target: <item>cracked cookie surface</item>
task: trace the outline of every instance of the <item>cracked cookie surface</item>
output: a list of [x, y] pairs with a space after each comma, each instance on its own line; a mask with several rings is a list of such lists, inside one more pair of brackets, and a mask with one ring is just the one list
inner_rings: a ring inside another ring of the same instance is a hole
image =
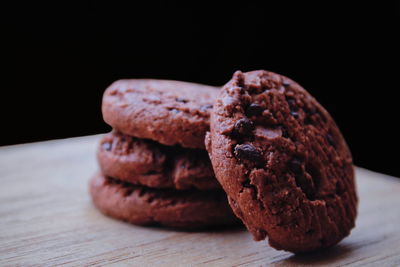
[[150, 140], [131, 137], [115, 131], [107, 134], [101, 139], [99, 148], [97, 154], [99, 164], [102, 171], [105, 175], [127, 182], [147, 186], [153, 188], [173, 188], [179, 190], [185, 190], [195, 188], [201, 190], [221, 189], [220, 185], [216, 179], [208, 156], [206, 150], [194, 149], [187, 149], [176, 146], [166, 146]]
[[154, 140], [165, 145], [179, 145], [189, 148], [204, 148], [204, 140], [205, 134], [209, 129], [209, 118], [213, 103], [219, 88], [210, 86], [192, 83], [176, 81], [147, 79], [132, 79], [128, 80], [120, 80], [115, 82], [107, 88], [103, 96], [102, 109], [103, 117], [106, 122], [114, 128], [128, 135], [148, 139]]
[[186, 191], [179, 191], [168, 189], [155, 189], [123, 183], [98, 173], [91, 178], [89, 187], [93, 202], [98, 209], [103, 213], [111, 217], [139, 225], [160, 225], [179, 228], [190, 229], [222, 225], [239, 225], [240, 221], [236, 218], [228, 204], [225, 193], [221, 190], [217, 191], [198, 191], [194, 190]]
[[297, 83], [279, 74], [261, 70], [244, 73], [239, 71], [234, 74], [232, 79], [224, 86], [217, 98], [211, 118], [211, 133], [207, 134], [206, 144], [216, 176], [228, 196], [229, 202], [236, 215], [242, 220], [257, 241], [268, 238], [270, 245], [276, 248], [296, 252], [309, 251], [334, 245], [350, 233], [355, 224], [357, 205], [352, 157], [343, 137], [334, 121], [325, 109], [306, 91]]

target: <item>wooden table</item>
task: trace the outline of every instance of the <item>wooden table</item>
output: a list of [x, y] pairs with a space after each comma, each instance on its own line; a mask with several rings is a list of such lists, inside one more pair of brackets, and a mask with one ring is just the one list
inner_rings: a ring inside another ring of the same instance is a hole
[[309, 265], [400, 266], [400, 180], [357, 167], [357, 180], [359, 191], [360, 202], [357, 226], [349, 237], [333, 248], [316, 254], [298, 255], [272, 249], [265, 242], [254, 242], [249, 233], [242, 229], [227, 229], [223, 231], [195, 232], [178, 232], [161, 228], [151, 228], [134, 226], [105, 217], [94, 208], [87, 193], [88, 178], [96, 171], [95, 151], [99, 136], [84, 137], [5, 147], [0, 148], [0, 266], [51, 266], [63, 264], [73, 266], [91, 265], [180, 266], [220, 266], [259, 265], [278, 266]]

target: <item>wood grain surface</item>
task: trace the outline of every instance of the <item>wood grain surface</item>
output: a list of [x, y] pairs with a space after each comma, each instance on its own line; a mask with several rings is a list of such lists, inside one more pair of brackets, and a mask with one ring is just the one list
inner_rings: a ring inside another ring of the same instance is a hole
[[167, 229], [134, 226], [105, 217], [94, 208], [87, 192], [88, 178], [96, 171], [95, 150], [100, 136], [84, 137], [5, 147], [0, 148], [0, 266], [53, 266], [57, 265], [76, 266], [197, 266], [284, 266], [317, 265], [340, 266], [346, 265], [357, 266], [400, 266], [400, 180], [357, 167], [357, 182], [360, 200], [359, 213], [357, 225], [352, 234], [335, 247], [324, 251], [303, 255], [295, 255], [270, 248], [265, 241], [255, 243], [248, 232], [242, 228], [197, 232], [179, 232]]

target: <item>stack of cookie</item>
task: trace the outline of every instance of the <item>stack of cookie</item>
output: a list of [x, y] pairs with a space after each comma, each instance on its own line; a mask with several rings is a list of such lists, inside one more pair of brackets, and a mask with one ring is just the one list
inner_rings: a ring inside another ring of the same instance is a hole
[[102, 138], [98, 151], [98, 159], [101, 171], [91, 179], [90, 189], [94, 204], [104, 213], [112, 217], [140, 225], [158, 224], [171, 227], [192, 228], [211, 226], [237, 224], [238, 220], [233, 214], [229, 206], [224, 192], [216, 179], [204, 145], [204, 138], [209, 126], [209, 117], [219, 88], [185, 82], [158, 80], [136, 79], [138, 80], [121, 80], [114, 83], [106, 90], [103, 98], [102, 109], [104, 120], [113, 127], [113, 131]]
[[329, 113], [304, 89], [296, 82], [282, 75], [266, 71], [261, 70], [244, 73], [237, 71], [229, 82], [223, 86], [215, 102], [210, 121], [210, 132], [206, 139], [207, 146], [216, 176], [228, 196], [231, 207], [253, 235], [255, 240], [262, 240], [268, 238], [269, 244], [275, 248], [296, 252], [310, 251], [334, 245], [348, 235], [354, 226], [357, 212], [357, 199], [351, 153], [340, 131]]
[[[358, 202], [351, 154], [341, 133], [331, 116], [309, 93], [293, 80], [275, 73], [261, 70], [244, 73], [237, 71], [230, 81], [219, 90], [212, 87], [181, 82], [148, 80], [129, 80], [116, 82], [105, 92], [103, 103], [104, 120], [116, 129], [102, 139], [98, 156], [102, 172], [91, 181], [91, 191], [94, 202], [105, 214], [138, 224], [158, 223], [169, 226], [192, 228], [202, 226], [232, 224], [237, 222], [229, 207], [253, 235], [255, 240], [267, 239], [274, 248], [297, 252], [304, 252], [334, 245], [348, 235], [355, 224]], [[204, 149], [205, 142], [209, 158]]]

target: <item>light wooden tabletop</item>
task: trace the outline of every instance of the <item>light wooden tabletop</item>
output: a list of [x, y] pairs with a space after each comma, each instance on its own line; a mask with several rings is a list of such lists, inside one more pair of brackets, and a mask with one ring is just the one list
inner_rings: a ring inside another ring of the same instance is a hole
[[96, 171], [95, 151], [99, 136], [84, 137], [5, 147], [0, 148], [0, 266], [48, 266], [61, 265], [80, 266], [84, 265], [145, 266], [239, 266], [243, 265], [258, 266], [337, 265], [370, 266], [400, 266], [400, 179], [395, 178], [357, 168], [357, 178], [360, 202], [357, 224], [351, 235], [334, 248], [314, 254], [298, 255], [272, 249], [265, 242], [254, 242], [249, 233], [242, 229], [227, 229], [222, 231], [196, 232], [180, 232], [159, 228], [137, 227], [102, 216], [92, 205], [87, 192], [88, 178]]

